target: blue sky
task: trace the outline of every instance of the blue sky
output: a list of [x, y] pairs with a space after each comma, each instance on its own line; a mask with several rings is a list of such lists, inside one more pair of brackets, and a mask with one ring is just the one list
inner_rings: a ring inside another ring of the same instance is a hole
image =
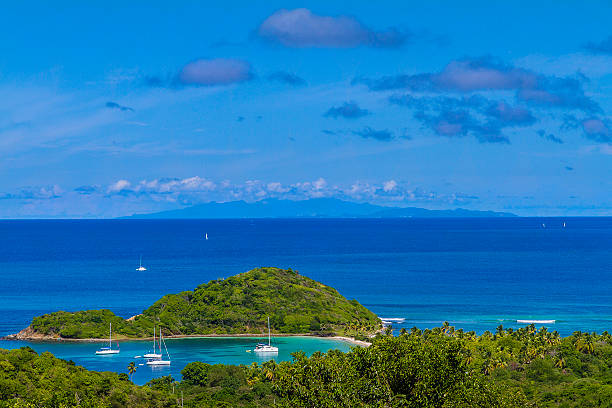
[[196, 2], [106, 2], [17, 2], [3, 7], [0, 28], [0, 170], [0, 217], [110, 217], [178, 208], [210, 201], [329, 197], [399, 206], [503, 210], [523, 215], [612, 215], [612, 29], [609, 23], [612, 7], [609, 2], [342, 2], [226, 2], [222, 6]]

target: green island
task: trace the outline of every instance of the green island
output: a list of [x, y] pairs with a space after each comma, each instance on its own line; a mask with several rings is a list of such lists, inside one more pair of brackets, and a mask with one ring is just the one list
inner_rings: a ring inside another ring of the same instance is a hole
[[376, 334], [370, 347], [356, 347], [347, 353], [336, 351], [316, 353], [309, 357], [300, 352], [294, 354], [292, 362], [253, 364], [249, 366], [211, 365], [200, 362], [189, 363], [182, 371], [182, 381], [178, 382], [169, 376], [157, 378], [142, 386], [131, 384], [128, 366], [122, 374], [89, 371], [70, 362], [54, 358], [50, 353], [38, 354], [28, 347], [9, 351], [0, 350], [0, 407], [178, 407], [182, 395], [184, 407], [492, 407], [612, 407], [612, 336], [605, 332], [601, 334], [577, 332], [564, 338], [543, 328], [538, 330], [532, 325], [516, 330], [497, 328], [495, 333], [485, 332], [481, 337], [446, 324], [442, 327], [423, 331], [416, 328], [391, 336], [389, 330]]
[[261, 334], [267, 332], [267, 317], [269, 317], [272, 332], [276, 334], [308, 334], [326, 336], [347, 334], [365, 340], [382, 327], [378, 317], [355, 300], [348, 300], [333, 288], [301, 275], [295, 270], [270, 268], [259, 268], [224, 279], [214, 280], [199, 286], [194, 290], [164, 296], [137, 316], [125, 320], [109, 310], [93, 310], [74, 312], [59, 311], [34, 318], [30, 326], [10, 338], [37, 340], [56, 338], [69, 339], [99, 339], [108, 337], [109, 323], [112, 323], [114, 339], [151, 337], [155, 326], [161, 327], [165, 336], [217, 335]]

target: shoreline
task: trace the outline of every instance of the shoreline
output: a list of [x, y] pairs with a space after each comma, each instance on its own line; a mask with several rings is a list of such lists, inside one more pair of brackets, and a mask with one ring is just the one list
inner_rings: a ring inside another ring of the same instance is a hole
[[[19, 333], [0, 337], [0, 341], [22, 341], [39, 343], [52, 342], [85, 343], [92, 343], [107, 342], [108, 338], [98, 338], [74, 339], [42, 335], [26, 336], [19, 336], [23, 331]], [[210, 338], [262, 338], [268, 336], [264, 333], [241, 333], [239, 334], [205, 334], [183, 335], [174, 335], [164, 336], [165, 339], [195, 339], [199, 338], [203, 339]], [[281, 333], [279, 334], [273, 334], [273, 337], [307, 337], [323, 339], [327, 339], [346, 342], [361, 347], [367, 347], [372, 344], [369, 342], [355, 339], [350, 337], [334, 335], [335, 336], [321, 336], [305, 333], [292, 334], [288, 333]], [[144, 337], [134, 338], [120, 337], [112, 340], [117, 342], [142, 341], [151, 341], [154, 337]]]

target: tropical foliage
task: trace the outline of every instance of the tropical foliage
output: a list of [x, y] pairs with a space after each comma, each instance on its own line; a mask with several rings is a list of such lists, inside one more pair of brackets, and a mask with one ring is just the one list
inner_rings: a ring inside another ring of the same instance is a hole
[[95, 310], [76, 312], [57, 312], [34, 318], [30, 327], [33, 333], [68, 338], [103, 338], [108, 335], [108, 325], [112, 322], [114, 333], [121, 337], [134, 337], [151, 335], [154, 325], [162, 326], [166, 335], [261, 333], [266, 331], [267, 319], [269, 315], [272, 330], [277, 333], [312, 333], [321, 334], [344, 333], [350, 331], [370, 334], [380, 328], [380, 321], [374, 314], [354, 300], [347, 300], [334, 289], [303, 276], [290, 269], [286, 270], [275, 268], [259, 268], [225, 279], [215, 280], [199, 286], [195, 290], [165, 296], [132, 320], [125, 320], [108, 310]]
[[542, 407], [612, 407], [612, 337], [607, 331], [600, 334], [576, 331], [570, 336], [562, 338], [556, 331], [550, 331], [544, 327], [537, 329], [533, 324], [516, 330], [504, 329], [500, 324], [494, 333], [486, 332], [479, 336], [472, 332], [464, 332], [445, 323], [443, 327], [424, 331], [414, 328], [409, 331], [403, 331], [400, 337], [416, 338], [425, 341], [442, 337], [454, 339], [462, 344], [461, 355], [470, 372], [482, 374], [493, 383], [515, 392], [522, 392], [533, 406]]
[[336, 351], [316, 353], [309, 357], [300, 352], [296, 353], [292, 362], [254, 364], [250, 366], [212, 365], [201, 362], [190, 363], [183, 369], [181, 383], [168, 376], [155, 379], [144, 386], [135, 386], [129, 380], [128, 374], [101, 373], [88, 371], [69, 362], [56, 359], [48, 353], [37, 354], [28, 348], [10, 351], [0, 351], [0, 407], [65, 407], [72, 406], [95, 407], [176, 407], [182, 395], [185, 407], [450, 407], [612, 407], [612, 336], [606, 332], [601, 334], [577, 332], [565, 338], [544, 328], [538, 330], [532, 325], [516, 330], [499, 327], [494, 333], [486, 332], [480, 336], [446, 325], [430, 330], [402, 330], [396, 337], [378, 333], [368, 348], [355, 348], [347, 353]]
[[146, 387], [139, 387], [132, 384], [125, 373], [120, 375], [114, 373], [89, 371], [69, 361], [60, 360], [47, 353], [38, 354], [28, 347], [9, 351], [0, 349], [0, 407], [71, 407], [75, 406], [88, 407], [176, 407], [176, 399], [165, 393]]

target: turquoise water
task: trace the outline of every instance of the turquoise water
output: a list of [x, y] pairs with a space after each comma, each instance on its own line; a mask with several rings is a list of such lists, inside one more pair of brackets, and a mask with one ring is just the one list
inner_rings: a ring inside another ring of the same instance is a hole
[[[369, 219], [151, 220], [66, 220], [0, 221], [0, 336], [17, 332], [27, 326], [35, 316], [60, 310], [69, 311], [106, 308], [125, 318], [138, 314], [165, 294], [190, 290], [210, 280], [233, 275], [260, 266], [274, 266], [297, 269], [302, 274], [335, 288], [349, 299], [354, 298], [381, 317], [405, 319], [395, 328], [430, 328], [448, 321], [456, 327], [481, 333], [502, 324], [506, 327], [520, 327], [518, 319], [556, 320], [546, 326], [567, 336], [575, 330], [594, 331], [612, 330], [612, 217], [596, 218]], [[250, 363], [255, 357], [238, 349], [252, 347], [247, 340], [186, 340], [170, 349], [180, 360], [169, 369], [174, 376], [187, 361], [202, 359], [207, 362]], [[143, 354], [135, 349], [104, 361], [93, 356], [96, 346], [89, 344], [32, 343], [38, 351], [48, 350], [92, 368], [124, 371], [132, 355]], [[310, 351], [332, 347], [323, 340], [313, 340], [281, 339], [289, 342], [287, 352], [308, 346]], [[135, 272], [141, 254], [147, 272]], [[0, 343], [0, 347], [13, 347], [19, 344]], [[148, 369], [143, 368], [138, 376], [144, 376]], [[278, 358], [290, 358], [283, 351]]]
[[99, 347], [109, 344], [82, 342], [38, 342], [4, 341], [0, 342], [0, 348], [12, 349], [28, 345], [39, 352], [48, 351], [60, 358], [73, 361], [77, 364], [92, 370], [103, 371], [127, 372], [127, 367], [130, 362], [135, 362], [138, 368], [133, 377], [133, 381], [138, 384], [144, 384], [152, 378], [171, 374], [176, 380], [181, 378], [180, 371], [191, 361], [201, 361], [211, 364], [221, 363], [226, 364], [242, 364], [249, 365], [254, 362], [262, 363], [271, 359], [278, 361], [288, 361], [292, 360], [291, 353], [301, 350], [309, 355], [316, 351], [327, 351], [331, 349], [338, 349], [342, 351], [348, 351], [352, 345], [346, 342], [333, 339], [306, 337], [279, 337], [273, 339], [273, 344], [280, 348], [277, 355], [260, 355], [250, 352], [258, 342], [267, 342], [267, 338], [254, 338], [238, 337], [236, 338], [197, 338], [169, 339], [165, 340], [171, 359], [171, 365], [167, 367], [151, 367], [144, 365], [145, 359], [135, 357], [150, 351], [151, 342], [137, 341], [127, 341], [118, 343], [121, 351], [118, 355], [96, 356], [95, 352]]

